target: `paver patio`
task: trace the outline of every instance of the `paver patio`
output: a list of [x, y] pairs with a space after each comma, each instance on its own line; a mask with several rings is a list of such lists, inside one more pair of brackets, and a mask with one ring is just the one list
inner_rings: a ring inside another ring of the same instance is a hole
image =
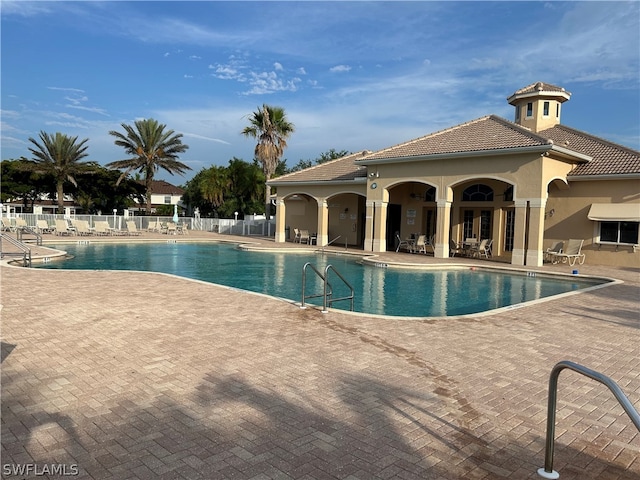
[[[625, 283], [488, 316], [408, 321], [299, 308], [291, 303], [222, 287], [160, 274], [131, 272], [42, 270], [2, 266], [2, 478], [63, 478], [55, 475], [14, 475], [11, 469], [21, 465], [78, 467], [78, 478], [123, 480], [130, 479], [534, 479], [543, 463], [549, 371], [559, 360], [571, 360], [610, 376], [640, 410], [640, 273], [637, 268], [615, 269], [584, 265], [579, 272], [621, 278]], [[567, 370], [560, 375], [555, 463], [561, 479], [640, 479], [640, 434], [605, 386]], [[428, 260], [390, 252], [382, 259]], [[567, 265], [542, 268], [570, 271]]]

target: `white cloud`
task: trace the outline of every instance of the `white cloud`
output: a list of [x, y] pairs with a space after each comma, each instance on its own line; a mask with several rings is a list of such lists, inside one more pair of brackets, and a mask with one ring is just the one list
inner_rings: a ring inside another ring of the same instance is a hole
[[347, 72], [351, 70], [351, 67], [348, 65], [339, 65], [329, 68], [330, 72]]
[[273, 65], [274, 69], [277, 71], [282, 71], [284, 70], [282, 64], [278, 63], [280, 62], [275, 62]]
[[296, 74], [297, 73], [301, 75], [306, 75], [307, 73], [304, 67], [300, 67], [296, 70]]

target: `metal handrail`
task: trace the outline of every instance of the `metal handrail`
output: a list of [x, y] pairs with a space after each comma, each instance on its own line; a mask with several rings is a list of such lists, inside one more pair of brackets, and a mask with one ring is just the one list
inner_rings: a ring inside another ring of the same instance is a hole
[[42, 246], [42, 235], [35, 230], [31, 227], [27, 226], [28, 227], [22, 227], [18, 228], [16, 236], [18, 241], [25, 243], [22, 239], [23, 234], [30, 234], [35, 236], [36, 238], [36, 245], [41, 246]]
[[[306, 308], [305, 301], [311, 298], [323, 297], [323, 313], [328, 313], [328, 306], [331, 306], [335, 301], [351, 300], [350, 310], [353, 311], [354, 307], [354, 290], [350, 283], [331, 265], [327, 265], [323, 275], [312, 263], [308, 262], [303, 266], [302, 277], [302, 295], [301, 308]], [[318, 294], [306, 295], [306, 276], [307, 268], [311, 268], [323, 282], [323, 294]], [[331, 284], [328, 280], [328, 274], [331, 269], [343, 282], [350, 290], [350, 295], [345, 297], [336, 298], [332, 298], [333, 292]]]
[[[324, 252], [325, 247], [326, 247], [330, 245], [336, 241], [340, 238], [341, 238], [341, 235], [339, 235], [332, 240], [325, 244], [321, 247], [322, 251], [323, 254]], [[347, 248], [345, 243], [345, 245], [345, 251]], [[346, 242], [346, 239], [345, 240]]]
[[555, 479], [559, 478], [559, 473], [553, 470], [554, 441], [555, 431], [555, 423], [557, 396], [557, 387], [559, 374], [564, 369], [570, 369], [588, 377], [601, 383], [608, 387], [632, 421], [636, 427], [640, 432], [640, 414], [635, 409], [618, 385], [608, 377], [596, 371], [570, 361], [561, 361], [554, 366], [550, 375], [549, 386], [547, 424], [545, 456], [545, 466], [537, 470], [538, 475], [544, 478], [551, 479]]
[[9, 235], [0, 232], [0, 251], [3, 257], [5, 255], [9, 255], [12, 253], [5, 253], [1, 248], [1, 240], [6, 240], [11, 244], [19, 249], [22, 253], [23, 259], [22, 258], [23, 267], [31, 267], [32, 264], [31, 249], [21, 242]]

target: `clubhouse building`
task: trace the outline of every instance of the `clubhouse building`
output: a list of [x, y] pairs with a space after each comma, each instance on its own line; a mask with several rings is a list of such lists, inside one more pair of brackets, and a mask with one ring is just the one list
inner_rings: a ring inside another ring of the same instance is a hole
[[640, 267], [640, 152], [565, 126], [560, 123], [562, 106], [572, 95], [563, 88], [538, 81], [515, 92], [507, 100], [515, 109], [514, 122], [490, 115], [375, 152], [363, 151], [273, 179], [268, 184], [276, 189], [276, 242], [288, 241], [294, 228], [316, 232], [317, 245], [349, 245], [373, 252], [394, 251], [398, 240], [422, 234], [431, 239], [435, 258], [450, 257], [452, 245], [469, 238], [492, 240], [492, 255], [506, 258], [514, 265], [542, 266], [545, 250], [557, 242], [572, 239], [584, 240], [582, 251], [590, 264]]

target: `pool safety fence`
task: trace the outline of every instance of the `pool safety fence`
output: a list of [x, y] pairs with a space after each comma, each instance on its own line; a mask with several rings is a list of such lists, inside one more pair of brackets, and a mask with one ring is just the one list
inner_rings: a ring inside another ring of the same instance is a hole
[[[138, 216], [117, 214], [87, 215], [39, 214], [24, 213], [10, 219], [13, 225], [18, 226], [17, 218], [26, 221], [27, 226], [38, 232], [38, 220], [45, 220], [49, 226], [54, 227], [57, 220], [84, 220], [88, 222], [90, 227], [94, 227], [95, 222], [107, 222], [109, 228], [117, 230], [126, 230], [127, 222], [132, 221], [138, 230], [145, 232], [151, 230], [158, 224], [163, 225], [174, 221], [173, 216]], [[222, 234], [244, 236], [275, 237], [275, 219], [270, 220], [253, 218], [241, 220], [214, 218], [188, 217], [178, 217], [178, 224], [189, 230], [214, 232]]]

